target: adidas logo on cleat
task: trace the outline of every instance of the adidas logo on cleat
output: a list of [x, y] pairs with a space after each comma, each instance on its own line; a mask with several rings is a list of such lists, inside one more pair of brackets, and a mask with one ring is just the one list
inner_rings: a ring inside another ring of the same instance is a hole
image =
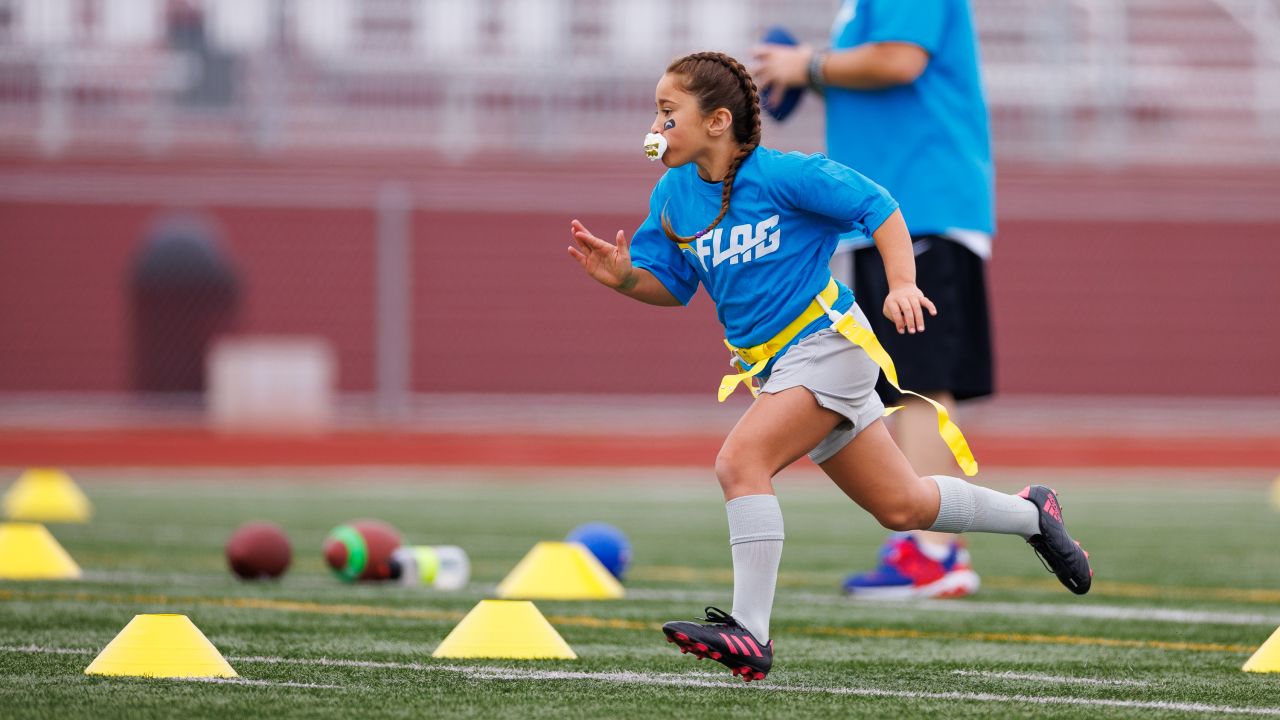
[[1050, 494], [1046, 499], [1044, 505], [1044, 511], [1051, 515], [1055, 519], [1059, 522], [1062, 522], [1062, 515], [1060, 507], [1055, 496]]

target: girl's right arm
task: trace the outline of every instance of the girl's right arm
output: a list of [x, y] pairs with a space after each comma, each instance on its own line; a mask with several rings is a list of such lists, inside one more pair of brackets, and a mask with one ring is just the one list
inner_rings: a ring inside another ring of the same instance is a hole
[[663, 306], [681, 306], [681, 302], [648, 270], [634, 267], [631, 262], [630, 244], [622, 230], [617, 233], [617, 245], [611, 244], [591, 234], [580, 221], [574, 219], [571, 224], [571, 234], [578, 247], [568, 246], [568, 252], [592, 278], [604, 285], [635, 299], [649, 304]]

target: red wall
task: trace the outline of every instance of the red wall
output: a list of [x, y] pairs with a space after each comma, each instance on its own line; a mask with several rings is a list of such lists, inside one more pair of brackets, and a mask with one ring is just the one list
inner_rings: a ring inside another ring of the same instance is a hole
[[1009, 392], [1228, 395], [1280, 395], [1280, 318], [1280, 224], [1187, 222], [1005, 221], [990, 269], [1000, 387]]
[[[637, 225], [651, 175], [582, 176], [560, 169], [490, 191], [488, 175], [478, 171], [446, 177], [426, 170], [410, 181], [416, 203], [429, 208], [413, 213], [413, 388], [427, 392], [711, 392], [727, 366], [713, 309], [702, 294], [685, 310], [643, 306], [593, 284], [565, 254], [569, 218], [577, 216], [603, 236]], [[1066, 211], [1037, 220], [1022, 201], [1006, 206], [990, 272], [1000, 391], [1014, 393], [1280, 394], [1280, 282], [1280, 222], [1243, 213], [1238, 221], [1222, 216], [1164, 221], [1075, 217]], [[130, 356], [129, 266], [149, 225], [174, 199], [76, 202], [77, 192], [45, 184], [40, 203], [0, 191], [0, 390], [122, 390], [128, 385]], [[373, 384], [375, 214], [349, 198], [329, 206], [313, 197], [279, 201], [249, 198], [232, 203], [199, 202], [224, 232], [226, 249], [245, 286], [239, 326], [243, 332], [324, 334], [338, 349], [342, 388], [367, 391]], [[21, 185], [32, 177], [75, 178], [101, 169], [52, 164], [10, 167], [10, 180]], [[376, 171], [329, 169], [372, 198]], [[182, 168], [183, 177], [202, 173], [225, 189], [239, 182], [203, 168]], [[440, 197], [474, 187], [481, 199]], [[128, 178], [150, 178], [153, 170], [130, 168]], [[572, 206], [598, 212], [575, 216]]]
[[[129, 279], [134, 258], [152, 221], [167, 208], [62, 204], [2, 204], [0, 216], [0, 390], [123, 390], [129, 383], [132, 354]], [[372, 291], [372, 212], [349, 210], [305, 211], [273, 209], [215, 208], [209, 211], [224, 233], [224, 246], [244, 285], [238, 326], [252, 333], [314, 332], [330, 335], [338, 348], [343, 387], [370, 387], [372, 380]]]

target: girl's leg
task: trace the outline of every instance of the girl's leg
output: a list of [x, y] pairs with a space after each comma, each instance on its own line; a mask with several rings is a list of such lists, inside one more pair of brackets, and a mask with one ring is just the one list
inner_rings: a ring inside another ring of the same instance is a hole
[[885, 527], [897, 530], [927, 529], [932, 531], [957, 533], [973, 531], [1013, 534], [1025, 539], [1065, 586], [1077, 595], [1089, 592], [1093, 574], [1086, 551], [1066, 531], [1056, 493], [1049, 488], [1038, 485], [1029, 486], [1017, 495], [1004, 494], [949, 476], [918, 477], [890, 437], [881, 420], [877, 420], [822, 465], [823, 469], [848, 496], [872, 513]]
[[1015, 534], [1027, 539], [1041, 532], [1039, 510], [1035, 504], [1017, 495], [1010, 495], [972, 484], [958, 478], [940, 475], [919, 477], [893, 441], [882, 421], [877, 420], [859, 434], [845, 447], [821, 466], [842, 491], [876, 518], [884, 527], [894, 530], [929, 530], [955, 533], [973, 531]]
[[740, 419], [724, 441], [715, 462], [715, 471], [727, 501], [751, 494], [772, 494], [772, 476], [810, 451], [844, 419], [841, 415], [821, 407], [806, 388], [797, 386], [775, 393], [761, 393]]
[[[905, 395], [899, 403], [903, 407], [894, 416], [891, 435], [916, 472], [924, 475], [945, 474], [956, 474], [957, 464], [946, 444], [938, 433], [937, 416], [934, 408], [923, 400]], [[922, 531], [913, 533], [921, 549], [946, 556], [956, 538], [953, 534]], [[930, 398], [944, 406], [953, 420], [958, 418], [956, 402], [951, 392], [927, 392]], [[935, 554], [933, 559], [941, 559]]]
[[784, 536], [782, 515], [772, 488], [772, 476], [812, 449], [844, 419], [838, 414], [820, 407], [807, 388], [794, 387], [775, 394], [763, 392], [742, 417], [726, 439], [716, 460], [715, 469], [725, 497], [734, 570], [733, 617], [761, 643], [769, 643], [769, 624]]

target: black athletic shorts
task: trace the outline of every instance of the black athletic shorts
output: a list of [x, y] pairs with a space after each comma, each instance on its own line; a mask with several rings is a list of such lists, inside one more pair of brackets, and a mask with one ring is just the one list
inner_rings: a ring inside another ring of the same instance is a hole
[[[958, 401], [990, 395], [994, 392], [992, 346], [985, 277], [985, 263], [980, 257], [959, 243], [939, 236], [914, 237], [917, 285], [936, 305], [938, 316], [925, 315], [925, 333], [899, 335], [893, 323], [884, 316], [883, 307], [888, 291], [885, 269], [878, 250], [874, 247], [857, 249], [853, 254], [854, 297], [872, 323], [872, 329], [895, 363], [901, 387], [923, 394], [950, 392]], [[881, 374], [876, 390], [886, 405], [898, 404], [900, 396]]]

